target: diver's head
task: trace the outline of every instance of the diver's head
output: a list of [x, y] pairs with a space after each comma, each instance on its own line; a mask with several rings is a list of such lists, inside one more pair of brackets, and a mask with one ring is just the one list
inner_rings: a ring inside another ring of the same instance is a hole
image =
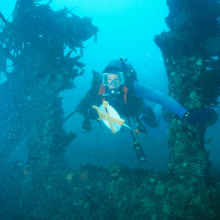
[[108, 88], [112, 90], [113, 89], [117, 89], [122, 85], [124, 84], [124, 76], [123, 72], [111, 72], [107, 73], [103, 73], [102, 76], [102, 81], [103, 85], [108, 87]]
[[102, 74], [102, 81], [103, 85], [108, 87], [108, 88], [112, 90], [117, 89], [122, 85], [124, 85], [125, 79], [124, 75], [125, 71], [125, 70], [121, 61], [119, 60], [112, 60], [104, 70]]
[[133, 82], [137, 80], [136, 76], [136, 72], [131, 64], [127, 63], [127, 59], [119, 58], [121, 59], [117, 59], [110, 61], [110, 62], [106, 67], [103, 72], [102, 77], [102, 81], [103, 85], [108, 87], [108, 88], [112, 90], [114, 89], [118, 89], [120, 86], [125, 84], [125, 82], [127, 86], [133, 84]]

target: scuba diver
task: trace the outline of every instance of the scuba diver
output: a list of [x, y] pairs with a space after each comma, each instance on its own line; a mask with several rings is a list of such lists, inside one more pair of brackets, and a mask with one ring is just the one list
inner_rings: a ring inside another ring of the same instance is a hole
[[[163, 94], [151, 88], [138, 83], [137, 78], [137, 74], [131, 64], [127, 63], [127, 59], [119, 59], [110, 61], [101, 74], [94, 71], [93, 74], [94, 75], [91, 88], [76, 108], [76, 111], [84, 116], [83, 127], [84, 130], [89, 131], [92, 129], [91, 120], [103, 119], [98, 107], [93, 105], [99, 105], [105, 102], [115, 108], [119, 114], [127, 118], [128, 125], [123, 124], [130, 129], [133, 140], [133, 145], [139, 161], [145, 161], [146, 157], [141, 145], [138, 140], [138, 132], [147, 133], [144, 123], [152, 128], [158, 126], [158, 116], [155, 112], [155, 109], [145, 104], [144, 100], [148, 100], [158, 104], [167, 110], [177, 115], [181, 120], [197, 126], [206, 126], [204, 125], [217, 119], [216, 113], [213, 109], [207, 108], [196, 110], [189, 110], [187, 109], [170, 96]], [[133, 130], [132, 126], [136, 126]], [[105, 112], [108, 112], [107, 107]]]

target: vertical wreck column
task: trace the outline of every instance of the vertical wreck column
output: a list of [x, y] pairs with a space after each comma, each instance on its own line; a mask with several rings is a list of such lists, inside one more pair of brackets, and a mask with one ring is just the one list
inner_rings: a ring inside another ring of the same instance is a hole
[[[0, 70], [3, 70], [8, 80], [1, 86], [0, 91], [1, 98], [0, 107], [2, 118], [4, 120], [0, 136], [0, 142], [8, 156], [11, 150], [15, 149], [19, 142], [25, 139], [28, 150], [28, 159], [27, 163], [30, 173], [36, 174], [36, 179], [45, 180], [41, 175], [43, 172], [47, 174], [52, 173], [54, 165], [61, 163], [67, 146], [74, 139], [75, 135], [71, 133], [67, 134], [63, 129], [64, 117], [62, 107], [62, 100], [59, 96], [60, 92], [72, 88], [74, 78], [82, 74], [84, 65], [80, 60], [82, 54], [78, 54], [76, 50], [82, 50], [84, 41], [97, 34], [98, 28], [93, 25], [91, 19], [86, 17], [80, 18], [67, 9], [57, 11], [53, 11], [48, 4], [40, 4], [33, 0], [17, 0], [13, 15], [13, 20], [10, 22], [5, 22], [5, 25], [0, 33], [0, 53], [5, 54], [5, 61], [0, 63]], [[13, 67], [10, 74], [6, 70], [6, 59], [11, 60]], [[5, 20], [3, 16], [0, 13], [0, 19]]]
[[[216, 71], [215, 67], [219, 65], [219, 59], [213, 60], [213, 56], [219, 57], [220, 52], [220, 48], [214, 43], [219, 41], [219, 23], [218, 19], [220, 15], [220, 8], [217, 0], [209, 1], [200, 0], [196, 1], [192, 0], [166, 0], [170, 11], [165, 21], [171, 30], [155, 37], [155, 42], [160, 48], [164, 57], [164, 61], [168, 76], [169, 86], [169, 94], [189, 110], [196, 109], [201, 109], [215, 104], [218, 96], [219, 78], [219, 67]], [[168, 138], [170, 155], [168, 167], [170, 172], [176, 175], [182, 179], [185, 177], [191, 178], [204, 176], [208, 166], [208, 153], [204, 147], [204, 137], [206, 128], [204, 127], [191, 125], [172, 115], [170, 121], [169, 137]]]
[[[172, 116], [170, 122], [170, 127], [168, 135], [168, 140], [170, 155], [168, 166], [170, 172], [174, 173], [181, 178], [187, 177], [199, 177], [204, 176], [208, 163], [208, 153], [204, 147], [204, 140], [205, 128], [203, 127], [189, 125], [188, 123], [182, 121], [175, 116]], [[167, 70], [169, 85], [169, 91], [170, 95], [176, 99], [188, 109], [199, 109], [204, 107], [206, 103], [204, 97], [203, 90], [200, 85], [196, 86], [195, 82], [200, 75], [204, 68], [202, 60], [199, 56], [179, 56], [175, 57], [165, 58], [165, 65]]]

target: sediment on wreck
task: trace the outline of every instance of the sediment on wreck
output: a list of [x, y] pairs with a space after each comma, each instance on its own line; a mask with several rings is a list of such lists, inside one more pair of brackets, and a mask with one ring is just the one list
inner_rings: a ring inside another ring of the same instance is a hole
[[[220, 63], [219, 59], [220, 49], [219, 45], [214, 46], [214, 42], [219, 38], [220, 34], [218, 17], [220, 16], [220, 7], [217, 1], [171, 1], [167, 1], [170, 11], [166, 21], [170, 30], [154, 37], [156, 44], [160, 47], [163, 54], [165, 66], [167, 71], [169, 86], [169, 91], [170, 95], [180, 102], [184, 106], [188, 109], [200, 109], [217, 104], [217, 98], [219, 94], [219, 89], [220, 81], [218, 64]], [[183, 176], [204, 177], [208, 163], [208, 153], [204, 147], [204, 138], [206, 127], [196, 126], [190, 125], [173, 116], [170, 121], [171, 123], [169, 133], [169, 147], [170, 151], [169, 170], [180, 177]]]
[[[173, 97], [188, 109], [200, 109], [216, 105], [219, 94], [220, 78], [220, 68], [219, 63], [220, 47], [217, 41], [220, 36], [219, 22], [220, 8], [218, 1], [200, 0], [196, 1], [190, 0], [166, 0], [170, 11], [166, 21], [170, 30], [155, 37], [155, 42], [161, 48], [168, 77], [169, 94]], [[207, 190], [206, 177], [210, 166], [209, 159], [209, 154], [204, 146], [204, 140], [205, 132], [207, 127], [195, 126], [182, 121], [174, 115], [171, 115], [168, 135], [169, 157], [168, 165], [169, 173], [175, 180], [179, 182], [183, 191], [185, 191], [185, 195], [181, 194], [176, 191], [176, 195], [183, 204], [178, 207], [174, 208], [177, 204], [173, 205], [173, 211], [178, 209], [180, 214], [184, 210], [185, 215], [194, 219], [193, 213], [199, 207], [204, 215], [203, 218], [214, 219], [214, 212], [209, 201], [210, 195]], [[197, 204], [193, 204], [193, 195], [197, 190], [199, 197]], [[186, 209], [187, 200], [190, 209]]]
[[[38, 173], [51, 169], [54, 164], [56, 164], [57, 158], [61, 158], [68, 144], [72, 141], [75, 136], [74, 134], [66, 134], [63, 129], [64, 116], [62, 109], [62, 101], [59, 95], [61, 91], [72, 88], [74, 78], [82, 74], [84, 65], [80, 60], [83, 48], [83, 42], [96, 34], [98, 30], [92, 23], [90, 18], [81, 18], [75, 15], [70, 11], [66, 9], [58, 11], [53, 11], [49, 4], [40, 4], [40, 1], [32, 0], [18, 0], [14, 9], [11, 22], [7, 21], [1, 13], [0, 18], [4, 24], [0, 34], [0, 51], [4, 58], [1, 61], [1, 69], [7, 78], [6, 82], [0, 86], [0, 92], [1, 96], [0, 103], [2, 122], [0, 138], [1, 148], [1, 155], [6, 158], [10, 153], [17, 146], [21, 140], [25, 140], [28, 148], [28, 159], [27, 166], [30, 172]], [[10, 62], [10, 68], [6, 68]]]

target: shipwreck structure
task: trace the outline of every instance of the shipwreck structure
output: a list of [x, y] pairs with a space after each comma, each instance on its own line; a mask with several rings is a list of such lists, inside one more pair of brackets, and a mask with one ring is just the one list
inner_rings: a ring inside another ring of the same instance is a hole
[[[61, 103], [60, 92], [73, 87], [73, 82], [74, 78], [82, 74], [84, 65], [80, 60], [83, 48], [83, 42], [96, 34], [98, 30], [97, 27], [93, 26], [90, 18], [80, 18], [67, 9], [59, 11], [52, 11], [49, 4], [43, 5], [39, 4], [39, 1], [29, 0], [18, 0], [14, 9], [12, 22], [9, 22], [1, 15], [4, 26], [0, 34], [0, 50], [3, 58], [1, 61], [1, 71], [7, 76], [7, 81], [0, 88], [1, 101], [0, 108], [2, 120], [0, 140], [1, 146], [1, 154], [6, 157], [11, 149], [15, 148], [22, 139], [26, 138], [29, 151], [28, 157], [28, 165], [37, 172], [42, 168], [43, 170], [54, 165], [56, 159], [64, 153], [66, 147], [74, 138], [73, 134], [67, 135], [64, 131], [62, 126], [64, 121]], [[10, 62], [11, 68], [6, 68]], [[7, 69], [11, 69], [10, 73]]]
[[[189, 109], [199, 109], [217, 105], [217, 99], [220, 93], [219, 89], [220, 83], [220, 62], [219, 58], [220, 52], [220, 47], [219, 43], [220, 35], [219, 21], [220, 11], [220, 6], [218, 1], [203, 0], [199, 1], [167, 1], [170, 11], [166, 19], [166, 23], [171, 30], [155, 37], [155, 41], [162, 51], [167, 72], [169, 84], [169, 94]], [[172, 117], [169, 135], [169, 147], [170, 153], [169, 170], [181, 177], [186, 175], [189, 177], [204, 177], [208, 167], [208, 153], [204, 147], [204, 135], [207, 127], [192, 126], [181, 122], [177, 118]]]
[[[66, 166], [62, 158], [68, 144], [74, 139], [75, 135], [65, 133], [62, 127], [64, 120], [59, 92], [72, 87], [74, 78], [82, 74], [84, 65], [80, 60], [83, 48], [83, 42], [91, 37], [96, 35], [98, 28], [94, 26], [89, 18], [80, 18], [67, 9], [53, 11], [50, 7], [50, 3], [42, 5], [38, 0], [18, 0], [10, 22], [0, 12], [0, 19], [2, 26], [0, 33], [0, 73], [7, 77], [7, 81], [0, 85], [0, 111], [1, 115], [0, 138], [0, 157], [7, 164], [7, 157], [23, 139], [28, 149], [28, 159], [26, 164], [20, 165], [16, 163], [8, 165], [4, 171], [5, 175], [0, 171], [1, 182], [0, 195], [1, 208], [0, 213], [0, 219], [89, 219], [100, 220], [104, 219], [173, 220], [194, 220], [220, 219], [220, 182], [218, 176], [212, 176], [209, 172], [209, 155], [204, 146], [204, 135], [207, 128], [190, 125], [171, 115], [169, 133], [168, 137], [170, 154], [167, 172], [159, 173], [152, 171], [130, 169], [114, 164], [104, 168], [89, 165], [75, 171]], [[171, 30], [155, 36], [155, 41], [162, 51], [169, 81], [169, 94], [189, 109], [200, 109], [204, 107], [217, 105], [220, 83], [220, 30], [219, 26], [220, 10], [219, 0], [167, 0], [170, 11], [166, 21]]]

